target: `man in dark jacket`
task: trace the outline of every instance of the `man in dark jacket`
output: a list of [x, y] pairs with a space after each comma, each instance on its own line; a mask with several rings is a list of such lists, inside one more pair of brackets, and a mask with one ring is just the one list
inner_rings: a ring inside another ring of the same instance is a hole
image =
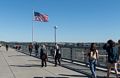
[[42, 49], [41, 47], [40, 52], [41, 64], [42, 68], [45, 64], [45, 68], [47, 65], [47, 51], [45, 45], [42, 45]]
[[39, 46], [36, 42], [35, 47], [35, 55], [37, 58]]
[[120, 78], [118, 76], [117, 65], [119, 58], [118, 47], [116, 47], [115, 42], [111, 40], [109, 40], [108, 39], [107, 44], [106, 43], [103, 47], [103, 49], [105, 49], [108, 54], [108, 63], [107, 68], [108, 66], [107, 74], [107, 78], [109, 78], [109, 77], [111, 70], [112, 66], [114, 66], [115, 74], [116, 74], [116, 78]]

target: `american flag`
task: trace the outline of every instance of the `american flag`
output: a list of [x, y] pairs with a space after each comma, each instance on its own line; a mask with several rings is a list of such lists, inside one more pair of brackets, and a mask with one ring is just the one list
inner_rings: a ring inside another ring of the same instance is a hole
[[35, 19], [34, 17], [35, 21], [45, 22], [48, 22], [48, 15], [39, 13], [40, 12], [34, 12], [34, 15]]

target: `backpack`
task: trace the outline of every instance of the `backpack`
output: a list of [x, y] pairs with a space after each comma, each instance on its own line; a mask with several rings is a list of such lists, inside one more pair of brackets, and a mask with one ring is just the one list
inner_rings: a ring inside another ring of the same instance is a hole
[[30, 46], [28, 47], [32, 49], [34, 47], [32, 45], [28, 45]]
[[45, 49], [41, 48], [40, 57], [42, 59], [46, 59], [47, 57], [47, 53]]

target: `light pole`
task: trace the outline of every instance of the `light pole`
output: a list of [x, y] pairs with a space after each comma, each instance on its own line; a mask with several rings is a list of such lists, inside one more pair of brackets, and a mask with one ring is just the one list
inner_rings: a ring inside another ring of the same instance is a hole
[[54, 27], [54, 34], [55, 46], [56, 44], [56, 29], [59, 27], [55, 26]]

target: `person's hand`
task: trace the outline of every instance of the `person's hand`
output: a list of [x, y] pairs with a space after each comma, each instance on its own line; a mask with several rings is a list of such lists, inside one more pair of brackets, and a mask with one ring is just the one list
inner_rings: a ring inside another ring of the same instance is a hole
[[118, 65], [120, 62], [120, 60], [118, 60]]
[[48, 58], [46, 58], [46, 61], [48, 61]]

